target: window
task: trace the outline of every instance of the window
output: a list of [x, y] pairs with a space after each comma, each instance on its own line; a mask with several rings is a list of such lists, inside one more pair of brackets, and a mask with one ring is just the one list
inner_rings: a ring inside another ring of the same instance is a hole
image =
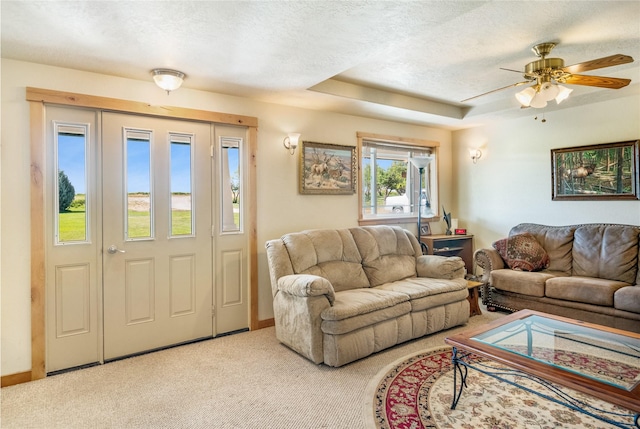
[[[360, 205], [360, 223], [388, 221], [394, 222], [416, 218], [419, 210], [423, 218], [433, 218], [438, 215], [437, 150], [439, 143], [435, 142], [358, 133], [358, 149], [360, 156], [360, 178], [359, 183]], [[423, 172], [421, 185], [419, 170], [409, 160], [413, 157], [430, 158]]]
[[221, 218], [221, 231], [224, 233], [238, 233], [242, 232], [241, 214], [243, 211], [243, 202], [242, 181], [241, 179], [243, 174], [240, 161], [242, 158], [241, 150], [244, 139], [232, 137], [221, 137], [219, 141], [220, 147], [220, 181], [221, 186], [220, 191], [220, 197], [222, 215]]
[[58, 123], [54, 121], [55, 149], [55, 158], [57, 166], [56, 200], [56, 244], [84, 243], [88, 242], [88, 222], [87, 177], [87, 165], [89, 141], [89, 124], [74, 124]]
[[125, 236], [127, 240], [153, 239], [154, 209], [153, 201], [151, 152], [152, 142], [152, 133], [148, 131], [125, 129], [125, 174], [124, 181], [127, 194]]
[[179, 236], [194, 236], [194, 202], [192, 190], [193, 186], [193, 163], [194, 155], [192, 146], [193, 135], [179, 134], [169, 133], [170, 149], [170, 175], [171, 209], [171, 217], [170, 236], [174, 237]]

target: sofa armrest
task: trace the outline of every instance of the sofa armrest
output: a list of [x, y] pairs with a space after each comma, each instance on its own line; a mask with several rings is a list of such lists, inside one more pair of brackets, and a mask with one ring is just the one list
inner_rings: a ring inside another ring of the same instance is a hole
[[416, 269], [418, 277], [425, 277], [443, 279], [449, 279], [464, 278], [466, 273], [464, 261], [459, 257], [456, 256], [448, 257], [436, 255], [422, 255], [417, 257]]
[[319, 276], [306, 274], [299, 274], [295, 275], [288, 275], [278, 278], [278, 290], [294, 296], [303, 297], [320, 296], [325, 295], [331, 305], [332, 305], [335, 300], [335, 292], [333, 287], [329, 280]]
[[505, 264], [503, 259], [495, 249], [492, 248], [478, 249], [474, 254], [474, 258], [478, 266], [483, 269], [482, 279], [480, 280], [484, 283], [489, 283], [489, 278], [491, 270], [496, 270], [505, 268]]

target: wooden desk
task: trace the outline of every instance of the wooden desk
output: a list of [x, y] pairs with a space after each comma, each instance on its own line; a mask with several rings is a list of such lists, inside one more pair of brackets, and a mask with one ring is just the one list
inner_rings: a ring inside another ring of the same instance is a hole
[[463, 259], [468, 274], [473, 274], [473, 235], [429, 235], [427, 236], [421, 236], [420, 240], [428, 246], [428, 254], [446, 256], [458, 256]]

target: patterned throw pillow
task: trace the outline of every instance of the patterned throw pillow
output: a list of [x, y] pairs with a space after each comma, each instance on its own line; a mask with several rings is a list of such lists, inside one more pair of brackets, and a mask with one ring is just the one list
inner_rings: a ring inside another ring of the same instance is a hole
[[536, 271], [544, 269], [548, 267], [550, 262], [549, 256], [541, 245], [537, 241], [533, 235], [529, 233], [514, 235], [507, 238], [496, 241], [492, 245], [498, 252], [509, 268], [516, 270], [527, 271]]

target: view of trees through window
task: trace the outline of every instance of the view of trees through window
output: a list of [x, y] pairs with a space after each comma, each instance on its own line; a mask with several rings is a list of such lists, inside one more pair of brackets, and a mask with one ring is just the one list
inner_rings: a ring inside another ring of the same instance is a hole
[[412, 157], [430, 157], [435, 158], [430, 148], [385, 144], [364, 141], [361, 150], [361, 173], [362, 217], [367, 218], [397, 216], [417, 216], [419, 206], [423, 217], [435, 216], [435, 207], [431, 207], [435, 201], [435, 165], [432, 161], [424, 170], [421, 184], [419, 184], [419, 170], [408, 161]]

